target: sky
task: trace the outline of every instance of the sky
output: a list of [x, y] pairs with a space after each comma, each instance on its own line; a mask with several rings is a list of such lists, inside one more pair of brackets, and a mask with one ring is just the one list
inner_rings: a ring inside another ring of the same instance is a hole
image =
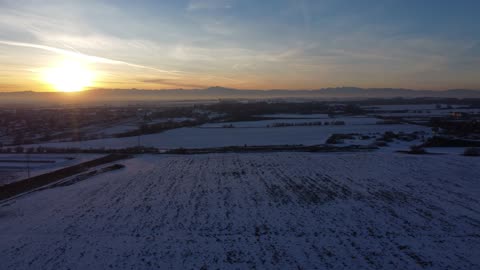
[[45, 73], [67, 61], [79, 63], [93, 75], [89, 88], [137, 89], [187, 89], [220, 86], [244, 89], [316, 89], [326, 87], [352, 86], [372, 88], [383, 87], [425, 89], [469, 88], [480, 89], [480, 1], [474, 0], [268, 0], [204, 0], [146, 1], [116, 0], [48, 1], [0, 0], [0, 91], [56, 91], [55, 86], [45, 78]]

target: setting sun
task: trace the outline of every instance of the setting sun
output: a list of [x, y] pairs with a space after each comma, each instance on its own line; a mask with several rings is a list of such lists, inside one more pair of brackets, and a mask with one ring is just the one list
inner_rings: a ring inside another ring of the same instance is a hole
[[53, 87], [56, 91], [65, 92], [75, 92], [84, 90], [87, 87], [92, 85], [93, 81], [93, 72], [91, 71], [85, 66], [82, 63], [74, 61], [65, 61], [57, 66], [46, 70], [42, 78]]

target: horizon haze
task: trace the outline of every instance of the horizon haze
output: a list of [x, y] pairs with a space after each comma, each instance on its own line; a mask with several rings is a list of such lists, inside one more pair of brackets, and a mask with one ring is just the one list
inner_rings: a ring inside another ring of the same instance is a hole
[[81, 91], [72, 93], [58, 92], [38, 92], [32, 91], [10, 92], [0, 92], [0, 105], [44, 105], [67, 104], [97, 105], [118, 104], [133, 104], [170, 101], [186, 101], [202, 103], [208, 100], [258, 100], [312, 100], [322, 101], [333, 100], [346, 100], [389, 99], [395, 98], [410, 99], [422, 98], [437, 99], [480, 99], [480, 90], [462, 89], [451, 89], [442, 91], [384, 88], [367, 88], [347, 87], [327, 88], [307, 90], [290, 90], [280, 89], [262, 90], [225, 88], [217, 86], [201, 89], [175, 89], [153, 90], [131, 89], [97, 89]]

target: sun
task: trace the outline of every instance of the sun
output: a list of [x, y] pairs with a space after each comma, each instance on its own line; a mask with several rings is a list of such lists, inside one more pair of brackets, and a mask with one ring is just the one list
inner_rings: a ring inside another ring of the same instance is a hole
[[56, 91], [63, 92], [75, 92], [84, 90], [87, 87], [93, 85], [93, 72], [80, 62], [71, 60], [67, 60], [54, 67], [46, 70], [43, 75], [43, 79], [53, 87]]

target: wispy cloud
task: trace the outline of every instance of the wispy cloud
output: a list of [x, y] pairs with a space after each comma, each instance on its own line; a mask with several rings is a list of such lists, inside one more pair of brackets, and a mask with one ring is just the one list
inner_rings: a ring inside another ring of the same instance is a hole
[[233, 4], [233, 0], [191, 0], [188, 5], [187, 8], [188, 11], [202, 10], [207, 9], [207, 10], [220, 9], [227, 9], [231, 8]]
[[143, 83], [154, 84], [164, 85], [177, 87], [188, 88], [204, 88], [208, 86], [209, 85], [196, 84], [188, 83], [177, 80], [167, 79], [155, 78], [157, 79], [144, 79], [138, 80]]
[[39, 44], [29, 43], [10, 41], [0, 40], [0, 44], [12, 46], [33, 48], [51, 52], [62, 55], [77, 58], [93, 63], [97, 63], [119, 65], [124, 65], [137, 68], [147, 69], [159, 72], [166, 73], [179, 73], [179, 71], [169, 71], [143, 65], [136, 64], [128, 62], [117, 60], [96, 56], [84, 54], [77, 51], [62, 49], [54, 47]]

